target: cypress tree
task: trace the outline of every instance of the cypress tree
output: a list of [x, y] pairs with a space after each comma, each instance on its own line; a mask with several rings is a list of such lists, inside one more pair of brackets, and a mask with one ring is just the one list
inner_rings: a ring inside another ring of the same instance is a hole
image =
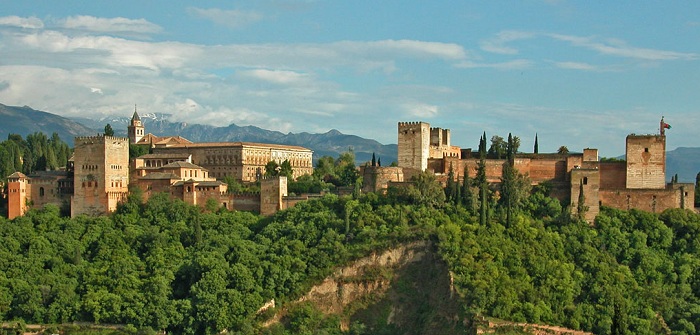
[[376, 161], [375, 154], [373, 151], [371, 162], [371, 166], [374, 166], [372, 167], [376, 166]]
[[534, 153], [537, 154], [538, 154], [538, 137], [537, 133], [536, 133], [534, 145]]
[[473, 194], [471, 188], [471, 181], [469, 177], [468, 171], [468, 167], [466, 164], [464, 167], [463, 181], [461, 189], [461, 194], [462, 202], [465, 207], [469, 213], [474, 214], [474, 203]]
[[477, 170], [476, 182], [479, 188], [480, 212], [480, 224], [485, 225], [488, 221], [488, 203], [487, 199], [488, 193], [488, 185], [486, 177], [486, 165], [485, 161], [486, 155], [486, 136], [485, 131], [479, 145], [479, 157], [480, 157]]

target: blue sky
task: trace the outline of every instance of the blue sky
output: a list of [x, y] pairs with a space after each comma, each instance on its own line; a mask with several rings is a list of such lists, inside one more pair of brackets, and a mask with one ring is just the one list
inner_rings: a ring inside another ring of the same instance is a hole
[[673, 128], [667, 132], [667, 148], [700, 147], [700, 17], [699, 1], [626, 1], [590, 2], [557, 0], [491, 1], [336, 1], [290, 0], [230, 1], [0, 1], [0, 104], [23, 105], [65, 116], [130, 115], [136, 103], [140, 113], [169, 113], [172, 120], [216, 125], [252, 125], [284, 132], [325, 132], [331, 129], [395, 144], [398, 121], [424, 121], [452, 131], [452, 144], [475, 148], [482, 133], [506, 137], [509, 132], [521, 138], [521, 151], [530, 152], [537, 132], [541, 152], [554, 152], [561, 144], [576, 152], [588, 147], [600, 149], [601, 157], [623, 155], [625, 135], [656, 133], [661, 115]]

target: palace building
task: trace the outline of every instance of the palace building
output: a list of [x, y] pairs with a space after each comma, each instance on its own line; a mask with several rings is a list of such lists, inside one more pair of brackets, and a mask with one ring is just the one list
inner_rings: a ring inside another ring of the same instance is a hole
[[[128, 137], [101, 136], [75, 137], [74, 155], [64, 171], [43, 171], [28, 176], [17, 172], [8, 177], [8, 215], [10, 219], [24, 214], [32, 206], [40, 208], [47, 204], [54, 204], [60, 207], [70, 207], [71, 216], [107, 214], [114, 211], [119, 203], [125, 201], [129, 193], [129, 187], [137, 187], [143, 191], [144, 201], [156, 193], [166, 193], [189, 204], [203, 206], [212, 202], [218, 206], [233, 210], [249, 210], [268, 215], [306, 199], [302, 197], [287, 197], [287, 177], [263, 178], [267, 162], [274, 161], [279, 165], [288, 160], [293, 170], [293, 178], [313, 172], [312, 159], [313, 151], [299, 146], [242, 142], [195, 143], [181, 137], [161, 137], [145, 132], [145, 128], [138, 114], [135, 110], [128, 126]], [[261, 182], [261, 193], [238, 195], [228, 193], [227, 184], [220, 180], [229, 176], [242, 183]], [[151, 153], [129, 160], [129, 145], [147, 146]]]

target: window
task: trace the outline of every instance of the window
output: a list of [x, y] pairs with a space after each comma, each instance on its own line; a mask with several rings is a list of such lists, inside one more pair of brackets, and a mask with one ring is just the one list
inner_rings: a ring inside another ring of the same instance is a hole
[[587, 185], [588, 179], [589, 178], [585, 177], [583, 179], [583, 185]]
[[42, 198], [44, 196], [44, 192], [45, 192], [43, 187], [40, 187], [39, 190], [39, 194]]
[[646, 153], [650, 152], [649, 151], [649, 148], [645, 148], [644, 151]]

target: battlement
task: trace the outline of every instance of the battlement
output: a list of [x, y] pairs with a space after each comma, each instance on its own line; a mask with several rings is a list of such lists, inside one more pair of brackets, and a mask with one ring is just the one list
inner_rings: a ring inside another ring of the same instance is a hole
[[426, 122], [420, 121], [413, 121], [411, 122], [398, 122], [398, 126], [401, 127], [411, 126], [423, 124]]
[[101, 135], [98, 135], [94, 136], [78, 136], [74, 137], [74, 142], [76, 143], [80, 142], [82, 143], [91, 142], [103, 142], [109, 140], [124, 141], [128, 141], [130, 140], [126, 137], [107, 136]]

